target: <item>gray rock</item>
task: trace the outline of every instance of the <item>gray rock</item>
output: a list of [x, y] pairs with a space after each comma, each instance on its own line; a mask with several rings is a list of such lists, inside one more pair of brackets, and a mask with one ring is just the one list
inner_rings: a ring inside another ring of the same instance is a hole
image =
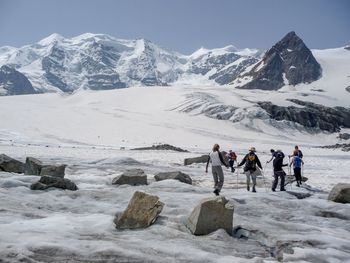
[[350, 150], [350, 143], [346, 144], [346, 143], [342, 144], [329, 145], [325, 146], [320, 146], [320, 148], [335, 149], [341, 149], [342, 151], [349, 152]]
[[121, 229], [128, 229], [145, 228], [149, 226], [155, 222], [158, 216], [161, 212], [165, 204], [160, 201], [158, 196], [154, 196], [143, 192], [136, 191], [133, 196], [128, 205], [125, 211], [119, 216], [115, 217], [114, 221], [116, 228]]
[[29, 94], [33, 94], [37, 93], [34, 89], [32, 85], [26, 76], [13, 68], [9, 66], [5, 65], [0, 68], [0, 87], [7, 91], [4, 93], [0, 93], [0, 95], [12, 95]]
[[298, 36], [293, 32], [289, 32], [284, 38], [277, 43], [269, 50], [265, 54], [262, 60], [253, 67], [250, 72], [241, 77], [251, 77], [253, 80], [239, 87], [243, 89], [252, 89], [277, 90], [284, 86], [284, 76], [289, 85], [296, 85], [300, 83], [310, 83], [320, 78], [322, 70], [320, 65], [316, 60], [312, 53]]
[[271, 118], [280, 121], [285, 120], [290, 121], [301, 124], [303, 126], [309, 128], [315, 128], [331, 132], [339, 132], [342, 127], [346, 128], [350, 128], [350, 109], [342, 107], [334, 107], [334, 108], [321, 105], [306, 101], [303, 101], [295, 99], [290, 99], [290, 101], [298, 105], [299, 106], [290, 106], [286, 107], [280, 106], [275, 105], [270, 102], [258, 102], [257, 104], [269, 114]]
[[226, 230], [227, 233], [231, 235], [233, 228], [233, 216], [234, 208], [233, 204], [229, 202], [226, 198], [222, 196], [217, 196], [219, 197], [208, 198], [201, 201], [199, 205], [195, 207], [188, 219], [186, 225], [193, 235], [206, 235], [217, 230], [221, 228]]
[[78, 188], [75, 183], [68, 179], [58, 177], [48, 176], [42, 176], [39, 181], [31, 185], [31, 189], [34, 190], [44, 190], [51, 187], [70, 190], [74, 191], [79, 189]]
[[10, 172], [15, 173], [24, 173], [24, 163], [21, 162], [8, 156], [4, 154], [0, 154], [0, 171]]
[[123, 185], [123, 184], [136, 185], [147, 185], [147, 176], [142, 169], [132, 169], [128, 170], [121, 175], [118, 176], [113, 179], [112, 184]]
[[329, 194], [328, 199], [328, 200], [340, 203], [350, 203], [350, 184], [348, 183], [338, 183], [338, 184], [334, 186]]
[[[289, 175], [285, 176], [285, 185], [292, 184], [290, 183], [296, 182], [296, 179], [294, 175]], [[302, 182], [304, 182], [308, 181], [308, 178], [304, 176], [302, 176]]]
[[309, 197], [312, 195], [309, 193], [301, 192], [289, 191], [285, 191], [289, 194], [294, 196], [298, 199], [304, 199]]
[[130, 150], [168, 150], [182, 152], [187, 152], [189, 151], [167, 144], [162, 144], [158, 145], [153, 145], [150, 147], [148, 147], [134, 148]]
[[41, 161], [35, 158], [31, 157], [27, 157], [26, 159], [25, 168], [25, 174], [28, 175], [40, 175], [43, 165]]
[[208, 155], [203, 155], [199, 157], [188, 158], [184, 159], [184, 165], [189, 165], [195, 163], [206, 163], [208, 161], [209, 157]]
[[339, 133], [338, 138], [342, 140], [349, 140], [350, 138], [350, 134], [348, 133]]
[[155, 177], [154, 177], [156, 181], [158, 181], [170, 179], [178, 180], [178, 181], [189, 184], [192, 184], [192, 180], [190, 176], [186, 174], [179, 171], [175, 171], [177, 172], [165, 172], [156, 174]]
[[43, 166], [42, 167], [40, 173], [41, 176], [46, 176], [44, 175], [50, 176], [59, 177], [63, 178], [65, 175], [65, 171], [66, 165], [57, 165], [59, 166], [51, 165], [45, 165]]

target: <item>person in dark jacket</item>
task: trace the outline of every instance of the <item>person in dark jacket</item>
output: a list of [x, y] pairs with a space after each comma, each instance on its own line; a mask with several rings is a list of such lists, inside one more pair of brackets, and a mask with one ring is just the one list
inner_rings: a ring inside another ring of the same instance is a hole
[[282, 167], [284, 166], [288, 166], [288, 164], [283, 164], [284, 154], [277, 154], [273, 161], [274, 177], [274, 181], [272, 187], [272, 191], [276, 191], [275, 190], [278, 184], [278, 180], [279, 176], [281, 178], [280, 187], [280, 191], [286, 191], [284, 187], [285, 181], [285, 177], [286, 173], [284, 171]]
[[225, 162], [222, 155], [219, 150], [220, 148], [219, 144], [214, 144], [212, 151], [209, 156], [206, 167], [206, 174], [208, 171], [209, 162], [211, 162], [212, 166], [212, 173], [214, 181], [214, 189], [215, 187], [214, 194], [218, 196], [223, 186], [224, 180], [224, 176], [223, 171], [221, 165], [225, 165], [228, 169], [228, 165]]
[[284, 159], [284, 153], [280, 150], [274, 151], [276, 150], [272, 149], [270, 150], [271, 154], [271, 159], [268, 161], [266, 162], [269, 163], [277, 156], [277, 154], [281, 153], [283, 156]]
[[255, 147], [252, 147], [247, 155], [246, 155], [238, 166], [239, 167], [245, 164], [244, 171], [246, 175], [247, 179], [247, 191], [250, 191], [250, 178], [252, 179], [253, 183], [253, 185], [252, 192], [256, 192], [256, 177], [261, 174], [261, 171], [255, 166], [258, 166], [261, 170], [262, 168], [261, 163], [258, 157], [255, 153], [256, 151]]
[[232, 174], [233, 173], [235, 172], [234, 163], [237, 159], [237, 157], [236, 153], [231, 150], [228, 151], [230, 152], [226, 155], [229, 161], [229, 165], [231, 169]]

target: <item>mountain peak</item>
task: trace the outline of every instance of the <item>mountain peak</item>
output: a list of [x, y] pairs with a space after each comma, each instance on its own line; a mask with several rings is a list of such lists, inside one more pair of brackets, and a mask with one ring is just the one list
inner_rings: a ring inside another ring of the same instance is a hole
[[45, 46], [57, 43], [58, 42], [60, 42], [65, 39], [64, 37], [57, 33], [54, 33], [52, 34], [47, 37], [43, 39], [38, 42], [40, 45]]

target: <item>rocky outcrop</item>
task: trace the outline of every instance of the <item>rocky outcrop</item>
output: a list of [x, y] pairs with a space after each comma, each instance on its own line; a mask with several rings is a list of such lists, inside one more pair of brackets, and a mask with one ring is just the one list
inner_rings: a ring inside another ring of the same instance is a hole
[[301, 39], [297, 36], [295, 32], [290, 32], [281, 40], [277, 43], [269, 50], [265, 54], [262, 60], [255, 65], [248, 73], [242, 75], [233, 82], [238, 88], [245, 89], [277, 90], [286, 85], [296, 85], [300, 83], [310, 83], [320, 78], [322, 70], [319, 64], [314, 57], [311, 51], [307, 47]]
[[27, 157], [26, 159], [25, 168], [25, 174], [30, 175], [40, 175], [40, 174], [43, 164], [41, 161], [35, 158], [31, 157]]
[[131, 169], [118, 176], [113, 179], [112, 184], [123, 185], [123, 184], [134, 185], [147, 185], [147, 176], [142, 169]]
[[350, 138], [350, 134], [348, 133], [339, 133], [338, 138], [342, 140], [349, 140]]
[[65, 171], [66, 165], [56, 165], [58, 166], [52, 165], [43, 165], [40, 171], [40, 176], [50, 176], [59, 177], [63, 178], [65, 175]]
[[52, 187], [57, 188], [75, 191], [76, 190], [78, 190], [78, 188], [75, 183], [68, 179], [58, 177], [48, 176], [42, 176], [38, 182], [32, 184], [30, 188], [32, 189], [30, 190], [44, 190]]
[[189, 165], [195, 163], [207, 163], [208, 159], [209, 159], [209, 155], [203, 155], [198, 157], [188, 158], [184, 159], [184, 165]]
[[257, 104], [269, 114], [271, 118], [279, 121], [284, 120], [295, 122], [300, 124], [308, 128], [314, 128], [326, 131], [333, 132], [339, 132], [342, 127], [346, 128], [350, 128], [350, 109], [342, 107], [335, 107], [333, 108], [310, 102], [294, 99], [290, 99], [290, 101], [298, 105], [304, 107], [290, 106], [286, 107], [280, 106], [275, 105], [270, 102], [258, 102]]
[[338, 184], [334, 186], [329, 194], [328, 199], [328, 200], [340, 203], [350, 203], [350, 184], [348, 183], [338, 183]]
[[0, 171], [8, 172], [13, 173], [24, 173], [24, 163], [21, 162], [8, 156], [4, 154], [0, 154]]
[[130, 150], [168, 150], [182, 152], [187, 152], [189, 151], [167, 144], [162, 144], [158, 145], [153, 145], [150, 147], [148, 147], [134, 148]]
[[320, 148], [335, 149], [341, 149], [342, 151], [349, 152], [350, 150], [350, 143], [348, 144], [345, 143], [343, 144], [328, 145], [326, 146], [320, 146]]
[[5, 65], [0, 68], [0, 96], [3, 95], [14, 95], [29, 94], [33, 94], [37, 93], [30, 82], [26, 76], [13, 68], [9, 66]]
[[177, 180], [184, 183], [191, 184], [192, 184], [192, 180], [190, 176], [186, 174], [179, 171], [175, 171], [177, 172], [165, 172], [156, 174], [154, 178], [155, 178], [156, 181], [160, 181], [170, 179]]
[[116, 228], [121, 229], [128, 229], [145, 228], [149, 226], [155, 222], [158, 216], [161, 212], [165, 204], [160, 201], [158, 196], [154, 196], [143, 192], [136, 191], [133, 196], [128, 205], [125, 211], [121, 214], [115, 217], [114, 221]]
[[209, 198], [202, 200], [199, 205], [195, 207], [188, 219], [186, 225], [193, 235], [206, 235], [217, 230], [221, 228], [226, 230], [227, 233], [231, 235], [233, 228], [233, 216], [234, 208], [233, 204], [228, 201], [224, 196], [218, 196], [220, 197]]

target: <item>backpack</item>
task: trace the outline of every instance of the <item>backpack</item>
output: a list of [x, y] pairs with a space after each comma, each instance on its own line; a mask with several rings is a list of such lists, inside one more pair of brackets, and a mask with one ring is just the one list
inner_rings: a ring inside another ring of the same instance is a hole
[[284, 153], [280, 150], [277, 150], [274, 155], [274, 157], [281, 158], [283, 159], [285, 157]]
[[244, 170], [246, 171], [250, 170], [255, 171], [256, 169], [256, 155], [252, 152], [247, 155], [246, 165]]
[[301, 168], [302, 160], [299, 156], [294, 156], [293, 160], [293, 164], [294, 168]]
[[237, 158], [237, 154], [236, 156], [235, 152], [231, 152], [230, 154], [229, 152], [229, 158], [233, 160], [236, 160]]

